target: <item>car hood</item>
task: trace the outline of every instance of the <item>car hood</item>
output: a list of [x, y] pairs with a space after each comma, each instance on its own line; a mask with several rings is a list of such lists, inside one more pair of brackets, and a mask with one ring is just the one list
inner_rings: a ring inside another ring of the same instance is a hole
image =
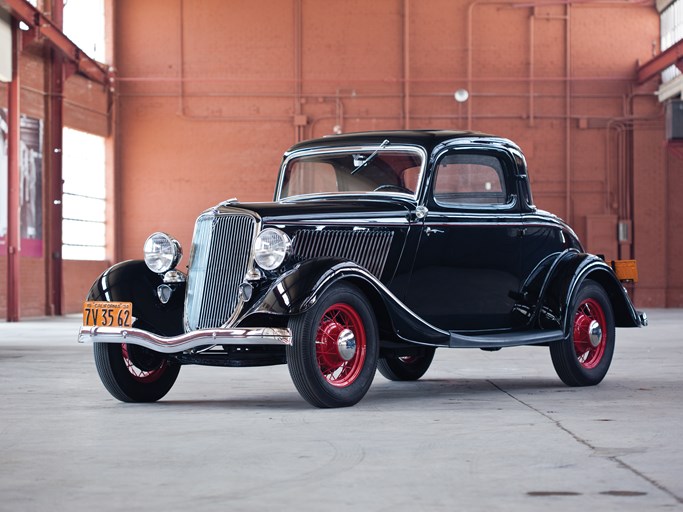
[[407, 217], [408, 213], [415, 209], [415, 201], [399, 198], [369, 198], [350, 197], [341, 199], [323, 199], [258, 203], [243, 203], [235, 202], [225, 203], [221, 206], [230, 209], [243, 209], [251, 211], [259, 215], [264, 224], [281, 224], [290, 221], [320, 223], [328, 220], [343, 219], [375, 221], [399, 216]]

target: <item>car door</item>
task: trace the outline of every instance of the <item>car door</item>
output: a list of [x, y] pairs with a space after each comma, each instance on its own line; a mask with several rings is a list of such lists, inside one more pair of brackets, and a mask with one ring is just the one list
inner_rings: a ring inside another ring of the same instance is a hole
[[524, 232], [519, 205], [514, 161], [505, 150], [472, 147], [445, 149], [436, 159], [431, 181], [423, 201], [426, 208], [424, 215], [406, 303], [412, 310], [437, 327], [448, 330], [491, 330], [515, 327], [512, 312], [515, 301], [511, 296], [519, 290], [521, 282], [521, 238]]

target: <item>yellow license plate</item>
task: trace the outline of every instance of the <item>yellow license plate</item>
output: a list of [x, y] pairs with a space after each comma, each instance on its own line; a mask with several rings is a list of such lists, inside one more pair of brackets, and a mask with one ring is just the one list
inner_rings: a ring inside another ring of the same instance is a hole
[[131, 327], [133, 319], [132, 312], [132, 302], [110, 302], [86, 301], [83, 306], [83, 326]]

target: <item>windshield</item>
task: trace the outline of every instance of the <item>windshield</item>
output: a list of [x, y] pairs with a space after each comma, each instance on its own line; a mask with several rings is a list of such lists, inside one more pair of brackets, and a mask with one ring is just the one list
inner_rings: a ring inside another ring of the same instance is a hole
[[420, 179], [420, 174], [424, 158], [421, 152], [413, 148], [393, 148], [372, 147], [368, 148], [340, 150], [325, 152], [312, 152], [295, 156], [286, 161], [280, 185], [279, 199], [284, 199], [292, 196], [368, 192], [391, 194], [402, 194], [415, 197]]

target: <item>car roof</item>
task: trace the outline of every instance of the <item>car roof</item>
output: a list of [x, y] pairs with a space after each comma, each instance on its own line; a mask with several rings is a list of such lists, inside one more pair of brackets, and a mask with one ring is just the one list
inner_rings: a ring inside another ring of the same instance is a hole
[[328, 147], [371, 145], [381, 144], [386, 139], [392, 144], [417, 145], [423, 147], [429, 154], [437, 146], [449, 141], [476, 142], [488, 144], [494, 144], [517, 149], [519, 148], [508, 139], [480, 132], [447, 130], [392, 130], [390, 131], [374, 131], [358, 132], [326, 136], [301, 142], [294, 145], [287, 150], [286, 155], [296, 151], [311, 149], [322, 149]]

